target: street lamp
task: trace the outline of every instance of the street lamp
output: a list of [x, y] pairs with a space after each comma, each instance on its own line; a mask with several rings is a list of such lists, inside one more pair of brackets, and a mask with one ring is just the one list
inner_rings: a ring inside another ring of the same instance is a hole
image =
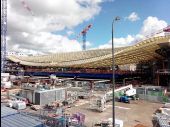
[[114, 25], [113, 27], [115, 21], [121, 20], [119, 19], [121, 18], [117, 16], [113, 19], [112, 24], [112, 77], [113, 91], [113, 102], [112, 100], [113, 104], [113, 127], [115, 127], [115, 93], [114, 95], [115, 87], [115, 73], [114, 68], [115, 70], [114, 65], [114, 40], [113, 31], [114, 33], [113, 29]]

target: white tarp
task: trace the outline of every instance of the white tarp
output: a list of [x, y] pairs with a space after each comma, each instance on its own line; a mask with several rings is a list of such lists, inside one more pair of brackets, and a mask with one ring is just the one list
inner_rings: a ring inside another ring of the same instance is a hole
[[170, 108], [170, 103], [165, 103], [164, 107], [166, 108]]
[[11, 88], [12, 86], [12, 82], [10, 81], [6, 82], [1, 82], [1, 87], [6, 88]]
[[5, 77], [9, 77], [10, 74], [8, 73], [1, 73], [1, 76]]
[[[123, 127], [123, 121], [118, 119], [115, 119], [115, 127]], [[109, 124], [111, 124], [112, 126], [113, 118], [109, 118], [108, 120]]]

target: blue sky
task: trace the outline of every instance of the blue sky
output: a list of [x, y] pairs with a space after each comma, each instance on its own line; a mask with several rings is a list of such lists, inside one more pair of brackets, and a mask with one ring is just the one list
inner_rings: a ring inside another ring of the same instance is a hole
[[[93, 26], [89, 31], [87, 34], [87, 41], [89, 41], [92, 43], [92, 47], [96, 47], [102, 44], [104, 44], [108, 42], [111, 38], [111, 23], [113, 19], [113, 17], [117, 16], [121, 16], [121, 20], [115, 23], [115, 31], [114, 36], [118, 38], [123, 37], [125, 37], [130, 34], [133, 35], [138, 34], [143, 24], [143, 21], [149, 16], [157, 17], [158, 19], [166, 21], [169, 25], [170, 21], [170, 16], [168, 13], [169, 8], [167, 7], [170, 7], [170, 0], [116, 0], [113, 2], [105, 2], [101, 4], [101, 12], [91, 20], [90, 20], [79, 25], [74, 29], [76, 34], [80, 32], [82, 28], [91, 23], [93, 24]], [[133, 22], [126, 19], [125, 21], [125, 17], [128, 17], [132, 12], [136, 12], [140, 18], [139, 20]], [[81, 41], [81, 38], [79, 38], [79, 41]]]
[[[43, 54], [61, 52], [78, 51], [82, 51], [82, 37], [75, 39], [78, 34], [89, 24], [93, 25], [91, 29], [87, 32], [87, 49], [106, 48], [111, 48], [111, 27], [112, 21], [115, 16], [119, 16], [121, 20], [115, 23], [114, 41], [115, 47], [118, 47], [132, 45], [135, 43], [135, 40], [143, 39], [147, 35], [163, 28], [170, 24], [170, 16], [168, 13], [170, 4], [170, 0], [67, 0], [67, 3], [63, 0], [47, 0], [42, 2], [42, 0], [8, 0], [8, 25], [7, 47], [8, 51], [20, 52], [24, 53], [35, 54]], [[25, 5], [20, 1], [25, 1]], [[27, 5], [30, 9], [26, 8]]]

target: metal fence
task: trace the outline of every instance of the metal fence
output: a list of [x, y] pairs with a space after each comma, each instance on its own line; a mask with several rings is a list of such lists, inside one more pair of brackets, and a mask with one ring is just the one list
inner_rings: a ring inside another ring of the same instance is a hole
[[160, 103], [170, 102], [170, 98], [164, 94], [164, 88], [157, 86], [142, 86], [144, 87], [140, 87], [136, 89], [137, 94], [139, 97], [141, 99], [153, 102], [162, 102]]

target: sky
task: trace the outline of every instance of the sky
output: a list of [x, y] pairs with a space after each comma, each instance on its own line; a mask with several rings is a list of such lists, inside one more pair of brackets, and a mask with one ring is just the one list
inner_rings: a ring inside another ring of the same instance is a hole
[[170, 0], [66, 0], [68, 1], [62, 0], [8, 0], [7, 21], [7, 51], [18, 52], [28, 54], [33, 54], [35, 55], [55, 53], [59, 52], [82, 51], [82, 35], [78, 39], [77, 37], [79, 34], [87, 25], [92, 24], [92, 26], [87, 33], [87, 50], [93, 49], [104, 48], [111, 48], [111, 36], [112, 22], [115, 16], [119, 16], [120, 20], [114, 23], [114, 46], [119, 47], [131, 45], [135, 44], [138, 40], [142, 39], [148, 35], [161, 29], [169, 25], [170, 23], [170, 16], [168, 12], [170, 4]]

